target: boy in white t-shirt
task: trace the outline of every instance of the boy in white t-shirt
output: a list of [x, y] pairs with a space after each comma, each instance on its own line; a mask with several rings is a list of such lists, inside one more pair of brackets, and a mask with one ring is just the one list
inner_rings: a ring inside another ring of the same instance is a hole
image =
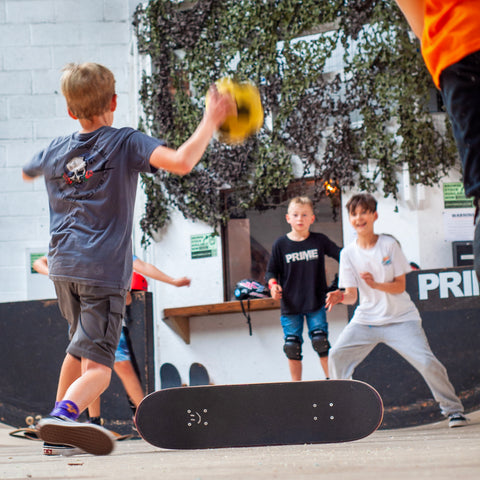
[[329, 311], [337, 303], [356, 304], [358, 288], [360, 305], [356, 308], [352, 319], [342, 332], [330, 353], [330, 376], [334, 379], [346, 379], [351, 378], [356, 367], [379, 343], [384, 343], [393, 349], [409, 362], [423, 377], [429, 387], [443, 414], [449, 418], [449, 427], [466, 426], [467, 420], [463, 414], [463, 405], [456, 395], [445, 368], [433, 354], [421, 324], [421, 318], [416, 307], [405, 290], [406, 274], [410, 272], [411, 268], [398, 243], [392, 236], [383, 234], [379, 235], [374, 233], [374, 223], [378, 217], [376, 200], [369, 194], [359, 194], [352, 197], [346, 205], [350, 222], [358, 235], [357, 239], [343, 249], [340, 256], [339, 287], [345, 291], [337, 290], [327, 294], [326, 306]]

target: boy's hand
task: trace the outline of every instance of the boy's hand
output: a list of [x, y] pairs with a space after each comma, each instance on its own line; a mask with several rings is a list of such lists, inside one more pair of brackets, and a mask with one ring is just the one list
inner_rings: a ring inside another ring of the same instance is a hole
[[234, 98], [229, 94], [225, 94], [221, 95], [218, 91], [215, 85], [212, 85], [209, 90], [209, 99], [208, 106], [205, 113], [205, 119], [212, 122], [214, 125], [216, 130], [222, 125], [228, 116], [237, 116], [237, 107]]
[[328, 312], [330, 312], [334, 305], [341, 303], [344, 299], [344, 294], [340, 289], [333, 291], [327, 293], [326, 299], [325, 306]]
[[370, 288], [376, 288], [377, 283], [375, 281], [373, 275], [369, 272], [360, 272], [360, 276], [366, 283]]
[[273, 299], [277, 300], [282, 298], [282, 287], [277, 283], [276, 283], [271, 286], [270, 291], [271, 295]]
[[396, 277], [391, 281], [387, 282], [375, 282], [373, 275], [369, 272], [361, 272], [360, 276], [366, 283], [369, 287], [380, 291], [385, 293], [392, 294], [400, 294], [404, 292], [406, 287], [406, 274], [403, 274]]
[[191, 279], [186, 277], [182, 277], [180, 278], [174, 279], [173, 284], [174, 286], [179, 287], [186, 286], [190, 286], [191, 282]]

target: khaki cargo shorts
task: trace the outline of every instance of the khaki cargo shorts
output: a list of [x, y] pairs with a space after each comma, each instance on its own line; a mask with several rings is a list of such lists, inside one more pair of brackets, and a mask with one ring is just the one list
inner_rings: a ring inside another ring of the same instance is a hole
[[69, 325], [69, 336], [70, 342], [66, 351], [73, 356], [79, 358], [86, 358], [106, 366], [113, 368], [115, 360], [115, 352], [119, 341], [125, 308], [125, 298], [127, 290], [79, 284], [74, 282], [60, 281], [54, 281], [60, 310]]

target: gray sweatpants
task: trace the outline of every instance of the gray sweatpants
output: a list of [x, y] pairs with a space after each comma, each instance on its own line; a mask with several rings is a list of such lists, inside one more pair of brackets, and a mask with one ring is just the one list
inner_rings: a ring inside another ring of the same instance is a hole
[[380, 326], [372, 326], [355, 323], [349, 323], [342, 332], [329, 353], [329, 370], [331, 379], [350, 379], [355, 369], [377, 344], [384, 343], [393, 349], [409, 362], [423, 377], [440, 407], [442, 414], [446, 416], [463, 412], [463, 405], [455, 393], [445, 368], [435, 356], [431, 350], [420, 321], [406, 321]]

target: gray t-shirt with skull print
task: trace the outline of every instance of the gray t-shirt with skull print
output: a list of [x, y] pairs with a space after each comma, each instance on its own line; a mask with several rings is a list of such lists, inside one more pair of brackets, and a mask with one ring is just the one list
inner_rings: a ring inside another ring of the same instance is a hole
[[156, 147], [165, 143], [131, 128], [102, 127], [92, 133], [78, 133], [54, 139], [48, 147], [34, 156], [22, 170], [30, 177], [44, 176], [49, 200], [51, 237], [48, 256], [49, 274], [51, 279], [116, 288], [128, 288], [132, 273], [132, 246], [131, 237], [134, 206], [139, 173], [155, 171], [149, 164], [150, 155]]

